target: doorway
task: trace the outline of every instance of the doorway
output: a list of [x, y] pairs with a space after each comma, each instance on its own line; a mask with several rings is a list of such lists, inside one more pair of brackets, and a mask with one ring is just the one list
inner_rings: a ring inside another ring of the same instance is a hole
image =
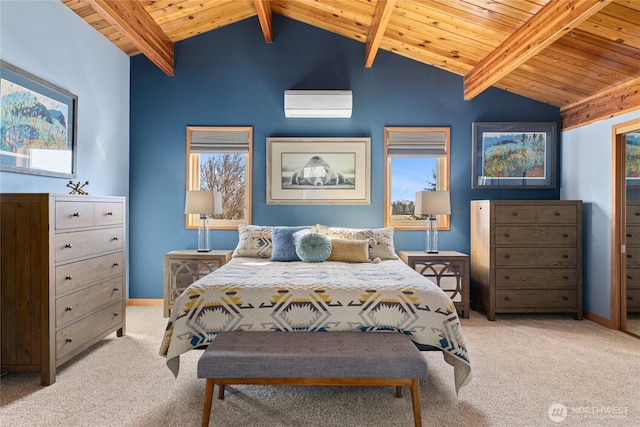
[[614, 184], [612, 214], [612, 289], [611, 310], [613, 323], [627, 333], [640, 337], [640, 118], [613, 126], [613, 180]]

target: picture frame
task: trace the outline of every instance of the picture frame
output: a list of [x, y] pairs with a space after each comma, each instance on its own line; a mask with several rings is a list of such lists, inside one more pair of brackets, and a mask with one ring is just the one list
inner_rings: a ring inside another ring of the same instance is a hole
[[626, 143], [625, 151], [626, 163], [625, 172], [627, 188], [634, 189], [640, 189], [640, 131], [636, 132], [632, 132], [625, 135]]
[[521, 189], [554, 189], [556, 185], [556, 123], [550, 122], [474, 122], [472, 126], [472, 146], [473, 150], [472, 163], [472, 188]]
[[267, 138], [267, 163], [266, 170], [267, 204], [318, 204], [339, 205], [370, 204], [370, 137], [311, 138]]
[[77, 166], [77, 119], [78, 97], [74, 94], [27, 72], [4, 61], [0, 61], [0, 103], [2, 118], [2, 133], [0, 137], [0, 171], [21, 173], [64, 178], [75, 178]]

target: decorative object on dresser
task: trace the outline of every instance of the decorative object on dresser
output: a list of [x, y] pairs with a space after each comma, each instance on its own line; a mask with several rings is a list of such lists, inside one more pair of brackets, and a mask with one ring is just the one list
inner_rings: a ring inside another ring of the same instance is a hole
[[636, 313], [640, 312], [640, 201], [636, 200], [627, 200], [626, 213], [626, 295], [627, 313]]
[[469, 255], [455, 251], [441, 251], [435, 254], [422, 251], [400, 251], [398, 254], [401, 260], [410, 267], [424, 276], [432, 279], [451, 299], [454, 303], [459, 315], [464, 318], [469, 318], [470, 304], [470, 293], [469, 286], [470, 278]]
[[436, 215], [451, 215], [450, 200], [450, 196], [449, 191], [421, 191], [416, 193], [415, 198], [415, 215], [426, 215], [428, 220], [428, 226], [426, 234], [426, 252], [435, 254], [438, 253], [437, 234], [437, 227], [434, 229], [434, 222], [436, 222]]
[[0, 196], [2, 245], [1, 273], [2, 371], [40, 371], [42, 385], [49, 385], [56, 381], [56, 368], [115, 331], [119, 337], [125, 335], [125, 249], [126, 245], [125, 202], [124, 197], [102, 197], [41, 194], [4, 194]]
[[72, 182], [74, 181], [69, 181], [66, 186], [72, 190], [68, 194], [74, 195], [78, 194], [79, 195], [89, 195], [88, 191], [83, 188], [88, 185], [89, 185], [89, 181], [85, 181], [83, 185], [80, 180], [76, 183]]
[[578, 320], [582, 319], [582, 201], [550, 200], [539, 201], [483, 200], [471, 202], [471, 301], [473, 305], [486, 311], [488, 320], [495, 320], [495, 313], [574, 312]]
[[187, 287], [197, 280], [213, 272], [228, 262], [231, 258], [233, 250], [212, 250], [208, 252], [201, 252], [194, 250], [178, 250], [169, 252], [164, 255], [164, 317], [168, 317], [176, 299]]
[[185, 201], [185, 214], [195, 214], [199, 215], [198, 230], [198, 252], [206, 252], [210, 251], [210, 243], [208, 223], [208, 215], [218, 215], [222, 214], [222, 201], [221, 194], [217, 191], [210, 191], [187, 191]]

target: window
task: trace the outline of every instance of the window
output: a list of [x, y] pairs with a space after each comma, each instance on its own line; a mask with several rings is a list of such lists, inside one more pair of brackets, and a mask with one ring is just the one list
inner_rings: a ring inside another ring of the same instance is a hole
[[[449, 190], [449, 150], [450, 128], [412, 127], [386, 127], [384, 131], [385, 155], [385, 185], [384, 220], [385, 226], [408, 230], [415, 229], [424, 230], [427, 226], [425, 217], [414, 215], [415, 192], [432, 189], [442, 191]], [[446, 230], [450, 229], [450, 215], [437, 215], [437, 229]]]
[[[222, 195], [223, 213], [219, 215], [214, 215], [209, 223], [211, 228], [226, 229], [236, 228], [240, 224], [251, 224], [251, 177], [252, 127], [187, 127], [187, 163], [186, 174], [187, 190], [218, 190]], [[186, 215], [186, 228], [197, 228], [198, 222], [198, 215]]]

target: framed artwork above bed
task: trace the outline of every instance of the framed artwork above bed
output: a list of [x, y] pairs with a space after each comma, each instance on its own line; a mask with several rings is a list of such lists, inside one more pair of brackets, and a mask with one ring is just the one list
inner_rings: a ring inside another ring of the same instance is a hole
[[267, 138], [267, 163], [266, 168], [267, 204], [370, 204], [370, 137], [359, 138]]

